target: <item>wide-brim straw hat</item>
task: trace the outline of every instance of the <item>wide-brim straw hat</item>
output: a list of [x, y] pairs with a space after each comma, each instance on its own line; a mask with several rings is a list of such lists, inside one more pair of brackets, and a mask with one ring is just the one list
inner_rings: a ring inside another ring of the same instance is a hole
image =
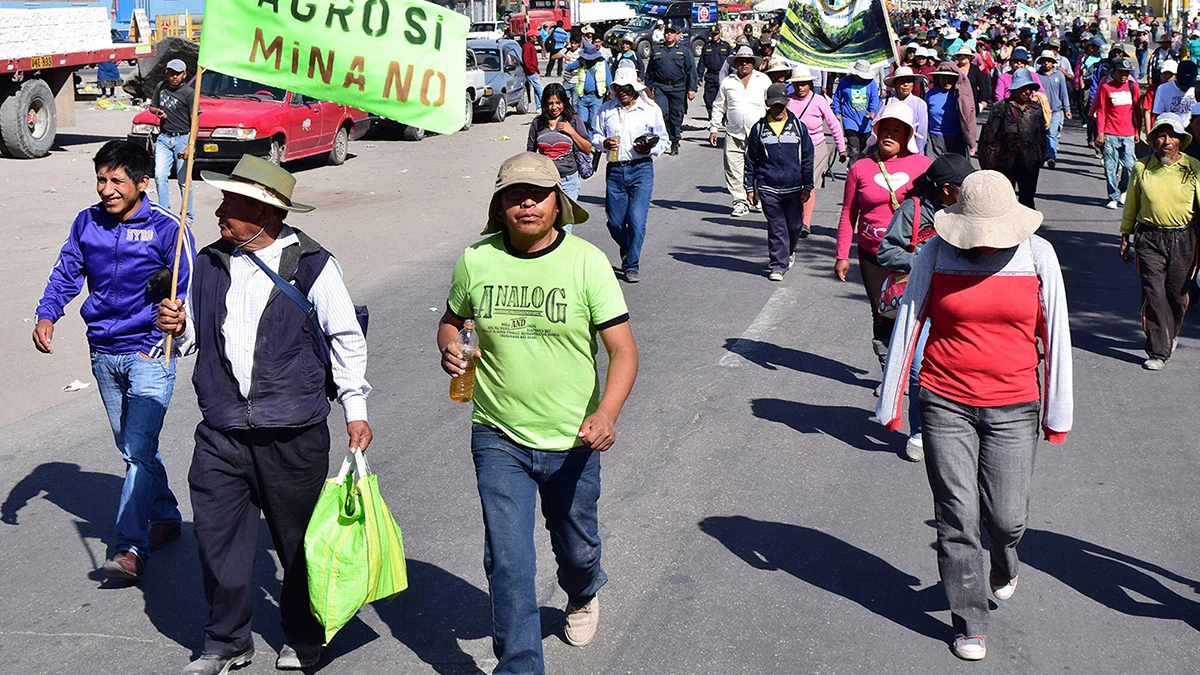
[[736, 61], [740, 59], [753, 59], [755, 69], [760, 67], [762, 63], [762, 57], [758, 56], [749, 46], [742, 46], [727, 58], [727, 62], [731, 65], [735, 65]]
[[785, 71], [790, 73], [792, 69], [792, 66], [781, 59], [775, 58], [771, 58], [768, 63], [768, 65], [764, 72], [766, 73], [779, 72]]
[[961, 250], [980, 248], [1008, 249], [1018, 245], [1033, 235], [1043, 222], [1043, 214], [1020, 203], [1008, 178], [995, 170], [981, 170], [968, 175], [962, 183], [958, 202], [934, 215], [934, 229], [943, 240]]
[[505, 224], [499, 207], [502, 192], [509, 187], [523, 184], [555, 189], [559, 213], [555, 226], [561, 229], [564, 225], [582, 223], [588, 220], [589, 214], [582, 206], [568, 196], [562, 188], [558, 169], [550, 158], [536, 153], [524, 152], [509, 158], [502, 163], [499, 169], [495, 187], [488, 211], [488, 221], [481, 235], [488, 235], [505, 230]]
[[910, 153], [914, 154], [919, 153], [915, 137], [915, 123], [912, 109], [901, 101], [895, 100], [888, 104], [880, 113], [873, 122], [867, 147], [876, 147], [878, 140], [877, 129], [884, 120], [891, 119], [896, 119], [905, 124], [909, 129], [907, 148]]
[[[636, 71], [636, 66], [627, 61], [625, 61], [617, 68], [611, 86], [632, 86], [634, 90], [640, 92], [646, 89], [646, 85], [639, 80]], [[629, 67], [624, 67], [627, 63]]]
[[798, 65], [791, 70], [791, 75], [787, 81], [796, 83], [803, 82], [813, 82], [818, 78], [807, 65]]
[[924, 81], [928, 80], [925, 75], [914, 72], [911, 67], [905, 66], [899, 66], [892, 75], [884, 78], [884, 83], [886, 87], [893, 87], [895, 80], [907, 78]]
[[291, 200], [296, 180], [294, 176], [284, 169], [261, 158], [244, 154], [231, 173], [225, 174], [208, 171], [201, 171], [201, 177], [204, 182], [222, 191], [238, 194], [275, 207], [295, 212], [311, 212], [315, 207]]

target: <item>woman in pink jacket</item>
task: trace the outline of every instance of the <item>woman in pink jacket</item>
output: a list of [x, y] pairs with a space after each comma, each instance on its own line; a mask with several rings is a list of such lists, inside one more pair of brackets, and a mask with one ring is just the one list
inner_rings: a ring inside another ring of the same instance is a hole
[[[787, 107], [805, 126], [813, 143], [814, 154], [813, 171], [814, 178], [825, 174], [833, 164], [833, 157], [826, 143], [824, 127], [827, 126], [834, 139], [839, 160], [845, 163], [847, 156], [845, 138], [841, 124], [833, 113], [828, 99], [813, 92], [813, 83], [817, 78], [807, 66], [802, 65], [792, 69], [791, 77], [787, 80], [792, 86], [792, 94]], [[804, 203], [803, 210], [804, 225], [800, 237], [807, 237], [811, 232], [811, 220], [815, 205], [815, 193]]]
[[914, 123], [912, 109], [901, 102], [894, 102], [887, 105], [875, 119], [867, 149], [869, 154], [852, 165], [846, 180], [837, 240], [836, 276], [844, 282], [850, 269], [849, 256], [853, 237], [857, 242], [860, 272], [873, 317], [872, 346], [881, 366], [885, 363], [894, 320], [878, 312], [882, 286], [889, 272], [879, 264], [876, 254], [894, 213], [903, 201], [915, 178], [925, 173], [931, 163], [930, 159], [918, 153], [914, 135]]

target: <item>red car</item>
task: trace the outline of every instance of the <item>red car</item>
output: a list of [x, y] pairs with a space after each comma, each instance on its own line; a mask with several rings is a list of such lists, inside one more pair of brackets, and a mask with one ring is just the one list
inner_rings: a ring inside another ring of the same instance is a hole
[[[370, 128], [370, 116], [364, 111], [216, 72], [206, 71], [202, 81], [199, 122], [195, 151], [195, 163], [234, 163], [245, 154], [259, 156], [277, 164], [309, 156], [326, 155], [330, 164], [341, 165], [347, 157], [349, 141], [361, 137]], [[136, 114], [128, 140], [152, 147], [158, 133], [159, 118], [147, 110]]]

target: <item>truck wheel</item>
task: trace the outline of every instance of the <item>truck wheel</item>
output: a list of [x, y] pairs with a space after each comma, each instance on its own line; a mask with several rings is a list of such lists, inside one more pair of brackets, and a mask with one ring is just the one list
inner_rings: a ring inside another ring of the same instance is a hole
[[638, 43], [636, 48], [638, 55], [642, 58], [643, 62], [650, 58], [652, 46], [649, 40], [643, 40]]
[[492, 122], [503, 122], [507, 115], [507, 95], [502, 93], [498, 100], [496, 108], [492, 115]]
[[278, 137], [274, 137], [271, 142], [269, 149], [268, 154], [264, 159], [275, 165], [281, 165], [284, 160], [285, 150], [285, 141]]
[[692, 42], [691, 45], [694, 57], [698, 58], [701, 56], [705, 42], [701, 39], [697, 39]]
[[466, 103], [466, 111], [464, 124], [461, 130], [464, 131], [468, 131], [471, 127], [473, 123], [474, 111], [474, 103], [468, 95]]
[[10, 91], [0, 104], [0, 135], [7, 151], [14, 157], [24, 159], [41, 157], [48, 154], [56, 136], [56, 111], [53, 94], [48, 84], [41, 79], [28, 79]]
[[533, 94], [531, 88], [523, 88], [522, 92], [516, 106], [516, 112], [519, 114], [528, 114], [533, 109], [532, 98]]
[[426, 133], [425, 130], [415, 127], [407, 125], [403, 127], [402, 136], [404, 140], [413, 142], [420, 141], [425, 138]]
[[345, 127], [340, 127], [336, 135], [328, 159], [329, 164], [336, 166], [341, 165], [345, 162], [348, 154], [349, 133]]

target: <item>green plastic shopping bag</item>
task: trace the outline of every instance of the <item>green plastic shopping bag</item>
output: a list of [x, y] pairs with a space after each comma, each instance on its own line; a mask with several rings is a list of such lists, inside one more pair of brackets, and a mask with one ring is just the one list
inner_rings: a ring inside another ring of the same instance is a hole
[[[305, 533], [305, 547], [311, 608], [315, 618], [325, 627], [325, 644], [356, 614], [361, 605], [393, 596], [408, 588], [401, 531], [379, 493], [377, 475], [370, 473], [362, 452], [348, 453], [337, 476], [326, 480]], [[353, 467], [355, 477], [347, 481]]]

